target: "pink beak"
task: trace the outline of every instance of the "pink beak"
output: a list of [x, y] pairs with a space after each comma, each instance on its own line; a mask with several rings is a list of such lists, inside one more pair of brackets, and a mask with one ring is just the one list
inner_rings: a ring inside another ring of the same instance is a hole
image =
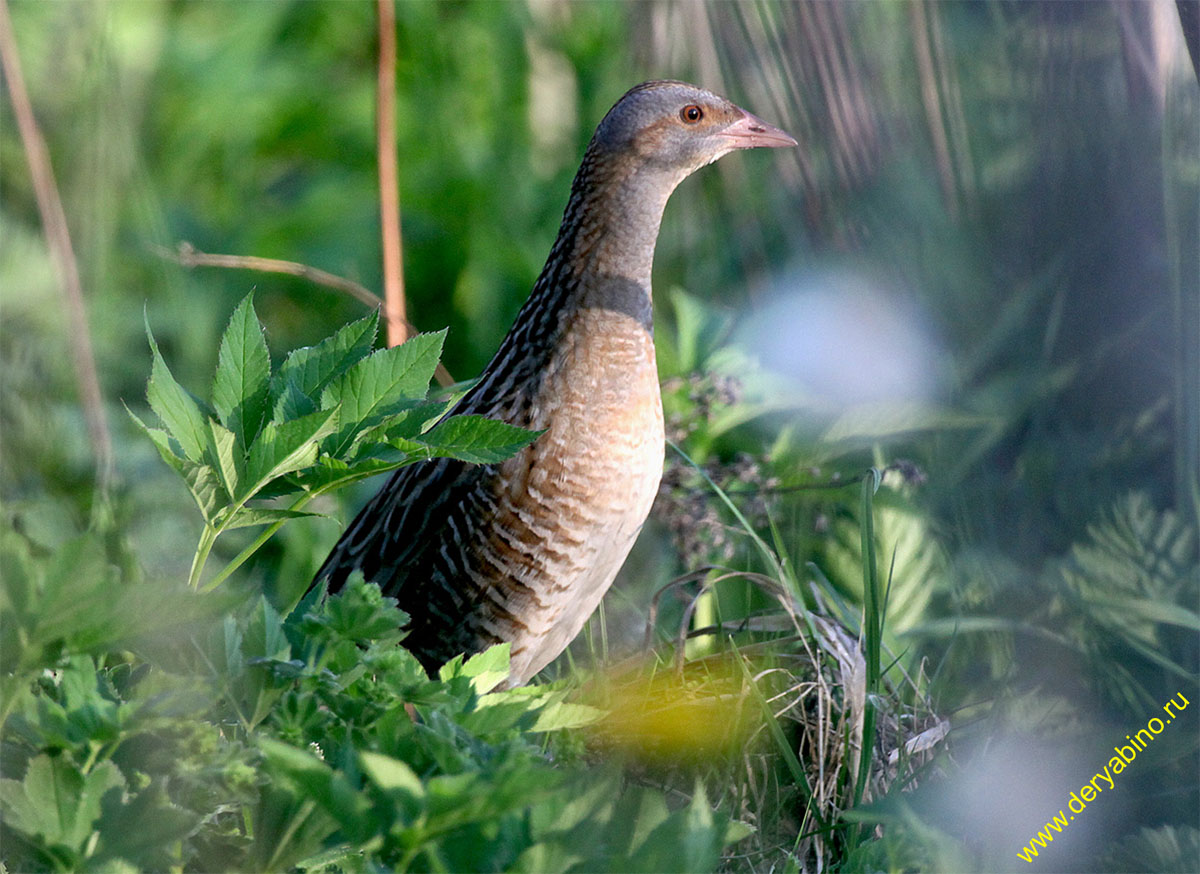
[[798, 145], [795, 139], [783, 131], [763, 121], [749, 112], [742, 110], [743, 116], [718, 134], [730, 140], [733, 148], [777, 147], [790, 147]]

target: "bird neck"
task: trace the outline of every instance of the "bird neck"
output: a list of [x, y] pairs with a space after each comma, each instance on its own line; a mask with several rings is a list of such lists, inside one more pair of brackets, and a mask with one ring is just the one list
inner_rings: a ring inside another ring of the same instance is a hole
[[673, 175], [632, 160], [601, 155], [590, 149], [575, 179], [557, 239], [539, 282], [554, 300], [551, 306], [572, 310], [583, 308], [612, 309], [627, 313], [650, 328], [651, 271], [657, 238], [665, 206], [672, 191], [686, 174]]
[[581, 324], [605, 325], [607, 331], [624, 328], [652, 333], [651, 272], [654, 250], [664, 208], [672, 190], [687, 174], [667, 178], [663, 173], [605, 156], [590, 147], [575, 178], [556, 242], [532, 291], [479, 382], [462, 400], [456, 410], [500, 417], [522, 425], [530, 410], [519, 399], [535, 393], [556, 350], [561, 348], [564, 333]]
[[665, 206], [676, 182], [640, 167], [622, 163], [611, 167], [602, 167], [587, 176], [573, 193], [572, 201], [578, 199], [582, 218], [573, 233], [565, 227], [560, 233], [573, 235], [573, 250], [571, 259], [581, 274], [618, 277], [644, 284], [648, 291], [655, 247]]

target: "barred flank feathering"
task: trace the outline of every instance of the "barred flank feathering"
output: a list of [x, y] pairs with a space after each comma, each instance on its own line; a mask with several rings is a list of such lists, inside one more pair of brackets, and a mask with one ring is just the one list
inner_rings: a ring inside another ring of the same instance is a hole
[[452, 657], [504, 641], [512, 643], [512, 685], [522, 684], [564, 649], [596, 607], [626, 557], [652, 503], [661, 473], [664, 442], [662, 412], [652, 334], [650, 272], [659, 225], [669, 193], [691, 172], [737, 148], [795, 145], [790, 137], [710, 92], [680, 82], [654, 81], [631, 88], [600, 123], [575, 178], [558, 237], [526, 303], [479, 381], [449, 414], [480, 414], [546, 433], [515, 457], [495, 466], [439, 459], [398, 470], [354, 519], [315, 577], [336, 591], [356, 568], [381, 586], [411, 617], [406, 644], [431, 671]]

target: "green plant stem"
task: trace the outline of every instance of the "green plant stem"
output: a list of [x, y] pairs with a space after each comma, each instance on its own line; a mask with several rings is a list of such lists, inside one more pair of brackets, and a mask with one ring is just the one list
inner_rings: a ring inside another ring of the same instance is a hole
[[[216, 588], [266, 543], [289, 519], [285, 518], [276, 521], [268, 526], [212, 579], [204, 587], [202, 591], [206, 592]], [[290, 506], [288, 510], [298, 511], [325, 490], [318, 490], [313, 492], [303, 494]]]
[[201, 576], [208, 557], [219, 533], [210, 523], [206, 522], [200, 537], [191, 567], [188, 584], [191, 589], [195, 590], [199, 588]]
[[[864, 621], [863, 633], [867, 680], [863, 707], [859, 765], [853, 798], [855, 807], [861, 802], [870, 773], [876, 722], [876, 702], [880, 684], [882, 622], [873, 519], [873, 496], [880, 483], [881, 473], [873, 467], [862, 479], [862, 511], [861, 532], [864, 596]], [[860, 838], [868, 827], [864, 825], [861, 829]]]
[[[285, 520], [280, 520], [274, 523], [235, 559], [231, 566], [227, 566], [212, 580], [201, 589], [200, 584], [200, 576], [216, 538], [226, 530], [225, 526], [265, 484], [264, 482], [249, 492], [241, 499], [228, 507], [222, 524], [215, 528], [207, 522], [196, 555], [199, 565], [194, 561], [189, 583], [192, 588], [205, 592], [211, 591], [222, 582], [272, 535], [279, 529]], [[209, 536], [209, 541], [205, 543], [205, 536]]]
[[310, 798], [306, 798], [297, 812], [290, 820], [284, 833], [280, 838], [271, 857], [263, 870], [269, 871], [276, 870], [279, 858], [286, 847], [292, 840], [296, 833], [312, 813], [316, 806], [316, 802]]
[[873, 517], [873, 495], [879, 484], [880, 478], [878, 471], [873, 468], [862, 480], [862, 506], [861, 541], [863, 568], [865, 627], [864, 631], [868, 694], [878, 693], [880, 677], [882, 624], [880, 607], [881, 603], [876, 556]]

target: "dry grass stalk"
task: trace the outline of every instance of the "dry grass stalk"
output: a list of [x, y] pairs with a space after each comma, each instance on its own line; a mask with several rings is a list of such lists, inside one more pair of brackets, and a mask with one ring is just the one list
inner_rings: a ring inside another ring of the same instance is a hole
[[[937, 716], [924, 693], [924, 677], [912, 678], [896, 665], [885, 679], [886, 696], [878, 708], [874, 748], [864, 752], [862, 745], [867, 700], [862, 642], [831, 615], [819, 596], [810, 610], [776, 581], [761, 574], [722, 572], [709, 568], [676, 579], [656, 593], [651, 606], [651, 622], [656, 622], [662, 595], [673, 591], [686, 600], [672, 658], [674, 670], [647, 669], [645, 660], [633, 660], [594, 680], [585, 692], [589, 700], [613, 714], [597, 726], [592, 741], [600, 749], [620, 751], [642, 766], [638, 778], [663, 789], [685, 791], [698, 768], [709, 773], [720, 806], [759, 830], [726, 860], [730, 871], [770, 870], [784, 856], [793, 856], [801, 870], [823, 871], [846, 851], [838, 820], [853, 804], [855, 777], [863, 754], [872, 758], [864, 802], [907, 788], [942, 746], [949, 724]], [[683, 596], [680, 589], [696, 582], [702, 592], [734, 579], [752, 583], [777, 601], [778, 610], [702, 629], [688, 629], [698, 594]], [[777, 723], [803, 770], [812, 796], [808, 800], [782, 767], [771, 721]], [[682, 655], [684, 641], [714, 634], [723, 651], [684, 661]], [[732, 646], [732, 634], [751, 637]], [[773, 822], [762, 815], [773, 811]]]
[[31, 179], [51, 258], [59, 274], [68, 320], [71, 341], [70, 346], [77, 384], [97, 472], [97, 484], [102, 503], [115, 477], [114, 454], [96, 366], [81, 280], [66, 218], [46, 144], [38, 126], [25, 85], [7, 1], [0, 0], [0, 59], [31, 175]]
[[394, 0], [378, 0], [379, 55], [377, 72], [376, 121], [378, 173], [380, 196], [385, 310], [388, 314], [387, 326], [388, 346], [397, 346], [408, 337], [404, 288], [397, 149], [395, 126], [396, 27]]
[[[384, 303], [378, 295], [356, 282], [298, 262], [261, 257], [210, 253], [199, 251], [189, 243], [183, 241], [175, 251], [155, 246], [156, 253], [187, 268], [202, 267], [215, 267], [233, 269], [241, 269], [295, 276], [323, 286], [343, 292], [372, 308], [381, 309]], [[441, 386], [453, 385], [454, 379], [440, 362], [434, 375]], [[419, 333], [418, 329], [405, 319], [403, 323], [408, 333]], [[381, 310], [389, 326], [393, 319], [386, 310]]]

